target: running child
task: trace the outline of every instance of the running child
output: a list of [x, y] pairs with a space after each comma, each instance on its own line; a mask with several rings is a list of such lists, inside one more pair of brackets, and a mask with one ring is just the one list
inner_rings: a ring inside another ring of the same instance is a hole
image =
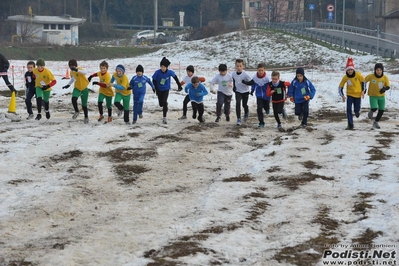
[[87, 73], [82, 68], [78, 68], [78, 64], [76, 59], [72, 59], [68, 61], [68, 65], [71, 71], [71, 78], [67, 85], [63, 86], [62, 89], [68, 89], [73, 82], [74, 84], [74, 88], [72, 94], [72, 104], [74, 111], [74, 115], [73, 113], [72, 119], [76, 119], [79, 114], [79, 111], [77, 101], [80, 96], [81, 98], [81, 102], [84, 113], [84, 124], [89, 124], [88, 109], [87, 107], [88, 103], [88, 99], [89, 93], [88, 86], [89, 82], [86, 76]]
[[227, 64], [220, 64], [218, 68], [219, 72], [212, 80], [211, 83], [218, 85], [217, 100], [216, 107], [216, 114], [217, 118], [216, 118], [215, 122], [220, 122], [221, 118], [222, 107], [224, 106], [224, 113], [226, 117], [226, 121], [230, 121], [230, 109], [231, 101], [233, 93], [233, 79], [231, 74], [227, 72]]
[[[127, 76], [125, 73], [125, 67], [120, 64], [116, 66], [116, 69], [112, 76], [110, 83], [106, 84], [108, 88], [115, 87], [115, 92], [114, 104], [118, 109], [118, 116], [119, 118], [123, 113], [124, 117], [124, 121], [126, 125], [129, 125], [129, 110], [131, 95], [131, 90], [128, 90], [129, 85], [129, 81]], [[121, 103], [122, 100], [123, 106]]]
[[378, 110], [377, 115], [373, 123], [373, 128], [380, 129], [379, 122], [384, 112], [385, 108], [385, 92], [390, 89], [390, 83], [388, 77], [384, 73], [384, 67], [382, 63], [376, 63], [374, 69], [374, 73], [370, 74], [365, 77], [365, 83], [369, 82], [369, 86], [368, 93], [370, 105], [370, 110], [368, 113], [368, 118], [373, 120], [373, 113]]
[[148, 83], [151, 87], [154, 92], [155, 88], [150, 78], [144, 75], [144, 69], [142, 65], [138, 65], [136, 68], [136, 75], [131, 78], [130, 83], [130, 87], [127, 89], [131, 89], [133, 92], [133, 123], [134, 125], [137, 121], [137, 117], [142, 118], [143, 118], [142, 111], [143, 113], [143, 105], [144, 99], [146, 92], [146, 84]]
[[250, 88], [248, 85], [253, 85], [250, 83], [251, 79], [249, 74], [244, 70], [244, 61], [241, 59], [236, 59], [235, 64], [235, 70], [232, 74], [233, 82], [233, 90], [235, 93], [236, 103], [236, 107], [237, 125], [241, 125], [241, 103], [242, 101], [242, 106], [244, 110], [244, 121], [248, 121], [249, 111], [248, 103]]
[[42, 117], [41, 113], [42, 105], [42, 99], [44, 102], [44, 107], [47, 120], [50, 118], [49, 105], [49, 100], [51, 92], [51, 87], [55, 85], [57, 82], [52, 73], [49, 69], [45, 68], [45, 62], [43, 58], [39, 58], [36, 63], [36, 68], [33, 69], [33, 74], [35, 75], [35, 79], [36, 99], [38, 113], [35, 120], [40, 120]]
[[98, 104], [99, 116], [98, 120], [99, 122], [103, 120], [104, 119], [103, 112], [103, 102], [105, 98], [108, 115], [107, 121], [108, 123], [112, 121], [112, 99], [114, 95], [114, 90], [113, 92], [112, 86], [107, 88], [107, 84], [109, 84], [111, 80], [111, 76], [108, 71], [109, 66], [107, 62], [106, 61], [102, 61], [99, 66], [101, 70], [89, 76], [88, 80], [89, 82], [91, 81], [93, 77], [98, 77], [100, 81], [93, 81], [92, 85], [97, 85], [100, 87], [99, 91], [98, 100]]
[[[347, 130], [353, 130], [354, 126], [352, 110], [354, 111], [357, 118], [360, 116], [361, 100], [364, 96], [365, 90], [365, 79], [359, 71], [355, 71], [355, 68], [352, 57], [349, 57], [345, 69], [346, 73], [339, 84], [339, 94], [342, 98], [342, 101], [345, 102], [346, 100], [346, 111], [348, 123]], [[346, 83], [346, 98], [343, 91], [343, 90]]]
[[163, 108], [163, 118], [162, 120], [163, 124], [167, 124], [166, 118], [168, 110], [168, 101], [169, 91], [171, 88], [171, 82], [170, 78], [172, 77], [175, 81], [178, 86], [178, 91], [181, 91], [183, 89], [178, 78], [173, 70], [168, 69], [171, 62], [164, 56], [160, 62], [160, 69], [156, 70], [152, 77], [157, 97], [158, 97], [159, 106]]
[[273, 112], [275, 119], [277, 123], [277, 127], [279, 131], [285, 131], [282, 127], [280, 119], [279, 114], [283, 114], [282, 115], [285, 120], [287, 116], [285, 111], [284, 104], [286, 100], [286, 87], [290, 86], [290, 82], [285, 82], [280, 80], [280, 73], [277, 71], [273, 71], [271, 77], [272, 81], [268, 84], [267, 92], [267, 96], [271, 97], [272, 104], [273, 108]]
[[191, 78], [191, 83], [188, 83], [185, 88], [185, 92], [188, 93], [191, 103], [193, 111], [193, 116], [194, 120], [197, 116], [197, 111], [198, 113], [198, 120], [201, 124], [205, 122], [204, 116], [203, 118], [204, 111], [203, 96], [207, 95], [208, 93], [207, 89], [205, 87], [202, 83], [200, 83], [199, 77], [195, 76]]
[[[189, 65], [188, 67], [187, 65], [186, 72], [187, 74], [183, 79], [180, 84], [183, 86], [183, 85], [191, 82], [191, 78], [193, 77], [194, 73], [194, 67], [193, 65]], [[181, 120], [187, 119], [187, 106], [190, 101], [189, 95], [187, 94], [183, 101], [183, 115], [178, 119]], [[205, 78], [203, 77], [198, 77], [200, 82], [205, 82]]]
[[296, 69], [296, 77], [292, 81], [289, 87], [287, 96], [290, 97], [290, 101], [295, 103], [295, 114], [301, 122], [301, 127], [307, 127], [307, 122], [309, 114], [309, 101], [314, 98], [316, 91], [315, 87], [313, 85], [310, 80], [306, 78], [304, 70], [302, 67]]
[[34, 118], [34, 116], [32, 108], [32, 98], [36, 96], [35, 81], [35, 75], [33, 74], [33, 70], [36, 66], [34, 61], [29, 61], [27, 64], [27, 70], [24, 76], [25, 78], [26, 96], [25, 100], [25, 104], [27, 109], [28, 115], [27, 119], [29, 120]]

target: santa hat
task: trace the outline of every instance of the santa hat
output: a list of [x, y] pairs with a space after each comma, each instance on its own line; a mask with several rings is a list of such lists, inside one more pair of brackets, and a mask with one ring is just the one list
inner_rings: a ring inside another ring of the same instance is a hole
[[347, 61], [345, 71], [349, 70], [350, 69], [355, 70], [355, 68], [352, 57], [349, 57]]

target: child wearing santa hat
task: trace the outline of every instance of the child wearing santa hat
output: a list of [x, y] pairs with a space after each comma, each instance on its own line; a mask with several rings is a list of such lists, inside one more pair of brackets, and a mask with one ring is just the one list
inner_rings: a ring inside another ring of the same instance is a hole
[[[365, 90], [365, 79], [359, 71], [355, 71], [355, 68], [353, 60], [350, 56], [347, 61], [346, 67], [345, 69], [346, 73], [339, 84], [339, 94], [342, 98], [343, 102], [347, 101], [346, 102], [346, 110], [348, 123], [347, 130], [353, 130], [354, 128], [352, 109], [353, 104], [353, 110], [357, 118], [360, 116], [361, 100], [364, 96]], [[345, 85], [346, 83], [346, 97], [343, 91]]]
[[385, 108], [385, 92], [390, 89], [390, 83], [388, 77], [384, 73], [384, 67], [382, 63], [376, 63], [374, 69], [374, 73], [367, 75], [365, 79], [366, 85], [369, 81], [369, 86], [368, 93], [370, 105], [370, 110], [368, 114], [369, 119], [373, 119], [373, 113], [378, 110], [377, 115], [373, 123], [373, 128], [379, 129], [380, 127], [378, 123], [383, 115]]

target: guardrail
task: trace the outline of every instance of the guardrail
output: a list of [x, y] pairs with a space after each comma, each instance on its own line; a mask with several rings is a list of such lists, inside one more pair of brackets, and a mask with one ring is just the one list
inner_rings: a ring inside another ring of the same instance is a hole
[[[345, 25], [344, 26], [344, 31], [370, 36], [372, 36], [378, 38], [377, 34], [378, 34], [377, 30], [373, 30], [361, 28]], [[328, 23], [324, 22], [320, 22], [316, 24], [318, 28], [325, 28], [338, 30], [342, 31], [342, 24]], [[380, 32], [380, 39], [388, 40], [394, 42], [399, 43], [399, 35], [392, 34], [383, 32]]]
[[[259, 22], [255, 25], [259, 28], [271, 28], [280, 30], [296, 34], [320, 41], [321, 41], [336, 45], [342, 48], [342, 37], [335, 36], [325, 33], [317, 31], [312, 31], [311, 22], [295, 23], [271, 23], [267, 22]], [[344, 49], [346, 49], [364, 52], [372, 54], [377, 54], [377, 48], [378, 50], [378, 55], [381, 55], [385, 57], [394, 57], [398, 58], [399, 54], [397, 54], [395, 50], [382, 48], [375, 45], [370, 45], [359, 42], [356, 42], [344, 39]], [[352, 32], [356, 30], [356, 33], [360, 33], [360, 28], [352, 27], [348, 26], [348, 29], [351, 28]], [[325, 24], [332, 24], [328, 26], [334, 26], [338, 29], [339, 25], [330, 23], [322, 23]], [[362, 29], [364, 35], [364, 32], [368, 31], [368, 33], [374, 32], [370, 30]], [[342, 25], [339, 29], [342, 30]], [[347, 29], [346, 25], [344, 29]], [[318, 25], [323, 24], [319, 23]]]

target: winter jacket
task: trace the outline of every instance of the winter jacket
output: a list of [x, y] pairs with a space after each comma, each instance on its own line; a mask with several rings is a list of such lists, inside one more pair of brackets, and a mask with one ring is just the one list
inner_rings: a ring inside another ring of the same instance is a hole
[[357, 71], [355, 71], [353, 75], [349, 77], [346, 73], [339, 84], [339, 92], [340, 96], [343, 96], [343, 88], [346, 82], [346, 92], [347, 96], [351, 96], [355, 98], [361, 98], [362, 94], [362, 90], [363, 92], [365, 90], [364, 86], [364, 82], [365, 80], [361, 73]]
[[[266, 93], [269, 98], [270, 96], [273, 103], [277, 103], [284, 102], [286, 99], [287, 98], [286, 93], [286, 87], [287, 87], [291, 84], [288, 82], [280, 81], [275, 85], [271, 82], [268, 83], [267, 93]], [[272, 95], [271, 91], [274, 90], [274, 92]]]
[[[152, 77], [154, 86], [160, 91], [166, 91], [171, 89], [171, 81], [170, 79], [171, 77], [175, 79], [177, 78], [175, 73], [173, 70], [167, 69], [166, 72], [162, 72], [161, 69], [157, 69], [159, 70], [156, 70]], [[179, 84], [180, 86], [180, 82], [178, 82]]]
[[190, 101], [198, 103], [202, 103], [203, 101], [203, 96], [207, 95], [208, 93], [207, 89], [205, 87], [202, 83], [199, 83], [197, 88], [196, 88], [191, 84], [193, 83], [188, 83], [185, 87], [185, 92], [189, 94]]
[[140, 76], [134, 75], [130, 81], [130, 84], [129, 84], [133, 91], [133, 94], [145, 94], [146, 92], [146, 83], [148, 83], [154, 91], [155, 89], [154, 85], [152, 82], [148, 77], [144, 75]]
[[9, 68], [10, 64], [9, 62], [4, 55], [0, 54], [0, 72], [7, 72], [7, 71]]
[[304, 78], [302, 82], [301, 82], [296, 78], [293, 79], [289, 87], [288, 92], [288, 97], [293, 97], [294, 99], [294, 103], [301, 103], [305, 102], [304, 96], [310, 96], [310, 99], [313, 99], [315, 95], [316, 91], [316, 90], [312, 83], [304, 76]]
[[266, 74], [265, 72], [264, 76], [260, 77], [256, 74], [254, 75], [252, 79], [255, 83], [252, 85], [251, 89], [251, 93], [255, 92], [256, 97], [259, 98], [269, 101], [270, 101], [270, 96], [267, 96], [266, 91], [267, 93], [267, 88], [268, 84], [270, 81], [268, 77], [267, 78]]

